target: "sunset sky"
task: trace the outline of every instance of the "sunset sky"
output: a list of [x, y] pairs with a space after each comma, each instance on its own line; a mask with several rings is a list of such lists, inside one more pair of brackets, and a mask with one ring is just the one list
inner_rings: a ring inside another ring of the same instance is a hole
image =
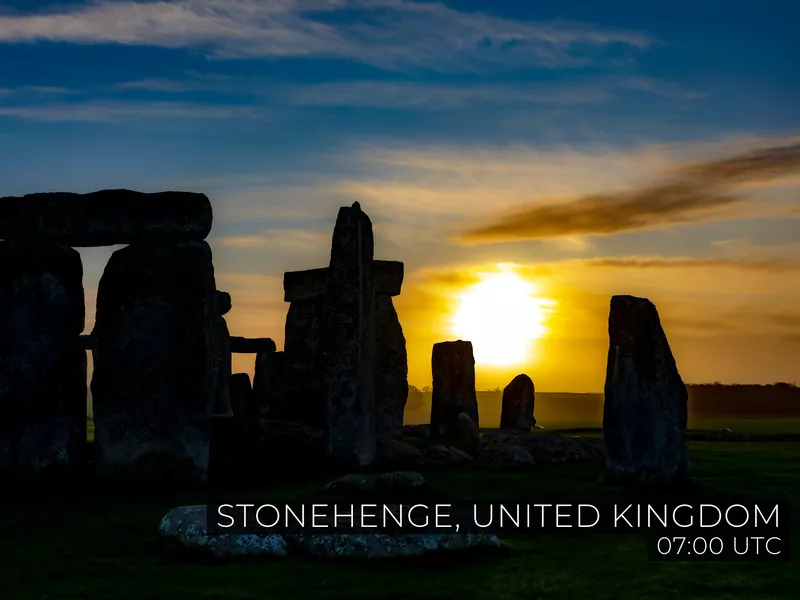
[[[216, 212], [211, 242], [219, 288], [231, 292], [234, 307], [227, 317], [233, 335], [267, 336], [283, 343], [283, 271], [327, 266], [337, 208], [358, 200], [375, 225], [376, 258], [405, 261], [404, 293], [395, 300], [408, 342], [410, 383], [429, 386], [431, 345], [471, 334], [497, 337], [492, 346], [476, 347], [478, 388], [503, 387], [516, 373], [527, 372], [541, 391], [601, 392], [605, 374], [609, 298], [615, 293], [648, 297], [656, 304], [685, 382], [763, 383], [800, 380], [800, 82], [798, 75], [800, 4], [788, 1], [673, 0], [668, 2], [536, 1], [287, 0], [59, 1], [3, 0], [0, 10], [0, 195], [123, 188], [148, 192], [175, 189], [207, 193]], [[92, 327], [97, 282], [113, 248], [83, 249], [88, 331]], [[526, 360], [497, 367], [488, 364], [524, 329], [533, 339]], [[518, 293], [496, 284], [485, 299], [471, 287], [504, 275], [529, 287], [512, 310], [501, 302]], [[236, 368], [252, 369], [252, 359], [237, 359]]]

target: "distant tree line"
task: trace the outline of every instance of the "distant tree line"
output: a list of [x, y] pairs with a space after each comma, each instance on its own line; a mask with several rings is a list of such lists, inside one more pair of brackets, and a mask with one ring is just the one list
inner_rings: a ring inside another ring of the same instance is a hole
[[737, 416], [784, 417], [800, 417], [800, 390], [795, 383], [781, 382], [766, 385], [748, 384], [724, 384], [717, 382], [708, 384], [687, 384], [689, 400], [689, 411], [691, 415], [701, 417]]

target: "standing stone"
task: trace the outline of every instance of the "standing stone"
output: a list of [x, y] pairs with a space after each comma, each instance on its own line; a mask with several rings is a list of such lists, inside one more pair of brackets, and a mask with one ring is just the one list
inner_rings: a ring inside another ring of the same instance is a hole
[[129, 481], [156, 482], [205, 481], [208, 465], [211, 414], [223, 403], [217, 397], [223, 376], [227, 386], [226, 366], [214, 363], [223, 359], [224, 333], [218, 318], [222, 307], [216, 289], [210, 248], [206, 242], [167, 242], [135, 244], [114, 252], [99, 283], [96, 320], [93, 336], [94, 373], [92, 382], [98, 474], [111, 477], [119, 476]]
[[83, 329], [85, 316], [81, 258], [76, 251], [55, 242], [0, 242], [0, 467], [23, 473], [32, 473], [55, 470], [77, 464], [86, 438], [86, 352], [80, 348], [78, 337]]
[[372, 267], [374, 247], [372, 224], [357, 202], [351, 207], [342, 207], [339, 211], [333, 237], [330, 265], [327, 274], [324, 349], [327, 392], [327, 415], [325, 437], [327, 454], [336, 461], [364, 466], [371, 464], [376, 457], [375, 404], [376, 354], [375, 347], [375, 298], [372, 277]]
[[607, 473], [611, 479], [630, 479], [642, 482], [669, 482], [687, 475], [690, 468], [685, 441], [685, 431], [687, 423], [687, 390], [681, 379], [655, 307], [649, 300], [630, 296], [613, 296], [610, 303], [609, 332], [610, 343], [607, 366], [603, 423]]
[[501, 419], [500, 428], [505, 429], [510, 429], [529, 432], [536, 423], [534, 412], [535, 391], [533, 381], [525, 374], [518, 374], [504, 389], [502, 399]]
[[408, 398], [408, 368], [406, 342], [398, 316], [390, 296], [380, 294], [376, 299], [376, 431], [377, 439], [398, 439], [402, 437], [404, 409]]
[[435, 438], [448, 438], [458, 435], [458, 413], [465, 413], [474, 423], [475, 427], [479, 427], [477, 396], [475, 386], [475, 363], [471, 341], [439, 342], [433, 346], [432, 363], [433, 388], [431, 414], [431, 435]]
[[286, 411], [284, 404], [287, 398], [286, 389], [286, 353], [263, 350], [256, 353], [253, 384], [254, 401], [260, 418], [267, 419], [277, 419], [284, 418]]
[[325, 302], [325, 296], [308, 300], [292, 302], [287, 313], [285, 329], [284, 354], [285, 394], [283, 400], [276, 404], [276, 408], [269, 417], [306, 424], [316, 430], [322, 431], [326, 421], [326, 408], [328, 400], [325, 377], [325, 363], [323, 355], [323, 341]]
[[207, 368], [205, 372], [206, 382], [206, 389], [210, 390], [213, 399], [210, 413], [217, 415], [230, 415], [232, 411], [230, 397], [229, 377], [232, 370], [231, 342], [227, 323], [223, 316], [231, 309], [231, 302], [230, 295], [226, 292], [217, 291], [212, 294], [208, 307], [209, 325], [207, 329]]

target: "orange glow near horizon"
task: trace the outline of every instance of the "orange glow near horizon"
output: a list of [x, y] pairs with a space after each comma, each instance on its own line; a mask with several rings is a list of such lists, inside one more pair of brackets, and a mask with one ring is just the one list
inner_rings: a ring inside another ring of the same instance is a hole
[[554, 301], [539, 296], [538, 286], [524, 279], [514, 271], [513, 265], [500, 264], [499, 272], [481, 274], [479, 282], [466, 289], [459, 297], [459, 305], [452, 319], [452, 332], [460, 338], [472, 342], [476, 364], [501, 367], [520, 365], [534, 361], [535, 341], [549, 333], [546, 324], [549, 314], [553, 312]]

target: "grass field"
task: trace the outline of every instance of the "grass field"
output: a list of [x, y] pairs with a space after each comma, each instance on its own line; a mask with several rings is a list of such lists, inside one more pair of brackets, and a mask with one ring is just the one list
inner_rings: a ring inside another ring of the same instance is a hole
[[[64, 490], [55, 495], [27, 494], [17, 488], [15, 497], [3, 491], [4, 508], [0, 519], [0, 596], [5, 599], [62, 600], [77, 598], [127, 600], [157, 598], [225, 599], [314, 598], [318, 600], [374, 598], [394, 599], [425, 598], [611, 600], [685, 598], [690, 599], [769, 600], [797, 598], [800, 587], [800, 563], [797, 556], [787, 563], [648, 563], [644, 537], [608, 535], [531, 535], [507, 540], [504, 554], [465, 556], [465, 562], [444, 562], [433, 559], [410, 563], [317, 563], [297, 558], [277, 562], [205, 565], [175, 559], [157, 547], [155, 531], [160, 518], [172, 506], [205, 501], [197, 492], [183, 491], [118, 495], [95, 490], [72, 496]], [[800, 467], [800, 443], [697, 443], [690, 444], [695, 480], [702, 493], [732, 493], [744, 498], [771, 502], [796, 500]], [[570, 465], [541, 465], [534, 474], [462, 471], [424, 473], [435, 487], [464, 499], [535, 500], [547, 494], [599, 500], [617, 497], [622, 491], [602, 483], [602, 464]], [[265, 501], [305, 494], [336, 475], [331, 472], [299, 485], [275, 484], [258, 491], [258, 497]], [[797, 503], [792, 511], [792, 524], [800, 523]]]

